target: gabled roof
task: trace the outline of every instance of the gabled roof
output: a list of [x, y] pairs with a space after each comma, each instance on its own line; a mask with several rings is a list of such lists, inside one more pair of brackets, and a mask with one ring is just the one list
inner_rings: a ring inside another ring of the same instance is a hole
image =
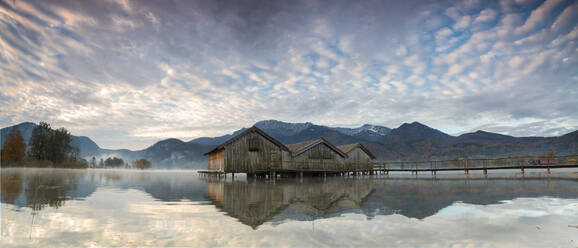
[[352, 143], [354, 144], [350, 144], [338, 146], [338, 148], [347, 154], [351, 151], [356, 148], [359, 148], [369, 155], [372, 159], [373, 159], [377, 158], [365, 147], [362, 144], [358, 143]]
[[287, 147], [266, 133], [260, 129], [255, 126], [251, 126], [253, 127], [247, 129], [241, 133], [232, 138], [217, 146], [213, 149], [208, 152], [207, 152], [203, 155], [207, 155], [216, 151], [222, 150], [227, 145], [228, 145], [246, 135], [252, 132], [255, 132], [259, 134], [277, 146], [286, 151], [290, 151]]
[[314, 140], [313, 140], [287, 145], [287, 146], [292, 153], [293, 156], [297, 156], [321, 143], [325, 144], [326, 145], [331, 149], [333, 150], [341, 156], [345, 158], [347, 157], [347, 154], [326, 140], [322, 138]]
[[298, 143], [292, 144], [288, 144], [287, 146], [292, 153], [296, 153], [302, 150], [304, 150], [302, 149], [309, 146], [312, 144], [320, 141], [320, 139], [314, 139], [316, 140], [311, 140]]

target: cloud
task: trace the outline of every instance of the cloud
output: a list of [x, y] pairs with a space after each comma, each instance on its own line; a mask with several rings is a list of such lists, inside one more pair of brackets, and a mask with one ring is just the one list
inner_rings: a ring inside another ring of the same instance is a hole
[[[251, 1], [140, 2], [136, 1], [62, 1], [49, 2], [18, 1], [0, 4], [1, 55], [0, 81], [1, 125], [6, 126], [25, 121], [50, 121], [56, 126], [65, 126], [78, 135], [90, 135], [99, 145], [109, 148], [143, 148], [160, 139], [176, 136], [186, 140], [194, 137], [223, 135], [263, 119], [275, 119], [298, 122], [310, 121], [324, 125], [378, 123], [394, 127], [402, 123], [419, 119], [432, 125], [463, 131], [468, 127], [490, 123], [501, 126], [530, 124], [553, 125], [550, 135], [558, 135], [560, 128], [576, 129], [576, 85], [578, 57], [576, 4], [550, 0], [543, 3], [511, 1], [498, 3], [479, 1], [424, 3], [420, 1], [383, 3], [375, 2], [352, 3], [347, 1], [303, 1], [290, 4], [280, 1], [263, 3]], [[535, 129], [522, 129], [521, 135], [534, 135]]]
[[458, 30], [464, 29], [468, 27], [471, 23], [471, 16], [467, 15], [465, 16], [461, 16], [456, 22], [453, 27], [453, 29]]
[[531, 31], [535, 31], [535, 30], [548, 22], [554, 14], [556, 9], [563, 5], [565, 3], [568, 1], [560, 0], [547, 0], [537, 8], [531, 12], [530, 16], [526, 19], [523, 25], [515, 29], [516, 34], [526, 34]]
[[479, 14], [474, 20], [474, 23], [484, 23], [493, 21], [497, 18], [498, 12], [492, 9], [483, 9]]
[[578, 18], [578, 3], [574, 3], [574, 4], [564, 9], [562, 13], [558, 16], [554, 22], [551, 27], [552, 32], [562, 32], [567, 31], [572, 28]]

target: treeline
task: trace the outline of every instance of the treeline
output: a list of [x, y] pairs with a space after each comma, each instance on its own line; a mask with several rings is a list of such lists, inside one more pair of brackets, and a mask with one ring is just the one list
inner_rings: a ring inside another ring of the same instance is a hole
[[71, 168], [88, 168], [88, 161], [78, 157], [79, 149], [72, 145], [72, 138], [70, 132], [64, 128], [54, 129], [46, 122], [40, 122], [34, 129], [28, 145], [28, 152], [26, 152], [27, 146], [21, 133], [17, 127], [12, 129], [3, 145], [1, 152], [1, 163], [2, 167], [14, 166], [21, 167], [48, 167]]
[[125, 162], [122, 158], [114, 157], [109, 157], [105, 159], [101, 158], [99, 163], [96, 162], [96, 157], [92, 157], [91, 162], [90, 160], [89, 167], [92, 168], [127, 168], [144, 169], [148, 169], [151, 167], [152, 163], [149, 161], [145, 159], [139, 159], [134, 161], [130, 164], [126, 163]]
[[123, 167], [128, 168], [147, 169], [151, 167], [151, 162], [145, 159], [140, 159], [133, 162], [131, 166], [120, 158], [114, 157], [105, 160], [101, 159], [99, 165], [96, 164], [96, 159], [94, 156], [90, 162], [85, 159], [79, 157], [79, 149], [72, 144], [72, 137], [69, 131], [64, 128], [54, 129], [47, 122], [40, 122], [34, 129], [28, 145], [28, 147], [19, 129], [15, 127], [11, 130], [3, 144], [0, 155], [0, 167], [45, 167], [68, 168], [119, 168]]

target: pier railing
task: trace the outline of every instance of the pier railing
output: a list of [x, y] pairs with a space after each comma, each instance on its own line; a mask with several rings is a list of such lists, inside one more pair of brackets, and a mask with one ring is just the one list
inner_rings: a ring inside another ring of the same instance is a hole
[[525, 168], [564, 167], [574, 165], [578, 165], [578, 156], [574, 155], [568, 155], [564, 156], [553, 156], [549, 157], [539, 156], [517, 156], [497, 158], [464, 158], [448, 160], [416, 161], [398, 161], [379, 163], [374, 163], [374, 170], [390, 170], [411, 171], [409, 170], [419, 171], [428, 170], [426, 171], [437, 170], [467, 170], [502, 169], [512, 168], [514, 169]]
[[319, 160], [317, 161], [271, 161], [277, 166], [269, 168], [278, 171], [333, 171], [337, 172], [376, 171], [422, 171], [475, 170], [508, 169], [541, 168], [572, 167], [578, 167], [578, 155], [567, 155], [565, 156], [515, 156], [496, 158], [463, 158], [447, 160], [415, 161], [400, 161], [378, 162], [359, 163], [328, 161]]
[[209, 171], [199, 171], [199, 173], [207, 174], [224, 175], [228, 173], [298, 173], [302, 172], [309, 173], [352, 173], [372, 174], [377, 173], [401, 172], [402, 171], [415, 173], [422, 172], [430, 172], [435, 175], [438, 171], [464, 171], [467, 175], [471, 171], [475, 170], [482, 171], [485, 175], [488, 170], [509, 169], [519, 169], [523, 174], [526, 169], [546, 169], [549, 174], [551, 169], [558, 168], [578, 168], [578, 155], [567, 155], [565, 156], [516, 156], [497, 158], [463, 158], [448, 160], [414, 161], [367, 162], [365, 163], [354, 163], [342, 161], [332, 161], [316, 160], [302, 161], [284, 160], [270, 161], [269, 165], [262, 169], [258, 170], [251, 170]]
[[318, 161], [279, 161], [272, 164], [283, 164], [279, 169], [284, 170], [309, 171], [363, 171], [367, 171], [371, 170], [375, 167], [375, 163], [370, 162], [364, 163], [351, 163], [345, 162], [325, 161], [322, 160]]

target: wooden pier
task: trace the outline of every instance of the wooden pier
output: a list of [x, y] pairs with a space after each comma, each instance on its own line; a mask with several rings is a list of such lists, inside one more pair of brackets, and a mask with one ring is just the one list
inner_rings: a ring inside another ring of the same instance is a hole
[[222, 171], [206, 170], [201, 170], [197, 171], [201, 176], [208, 177], [226, 177], [226, 173]]
[[[547, 157], [529, 156], [523, 156], [496, 158], [489, 159], [483, 158], [476, 158], [445, 160], [419, 161], [405, 161], [337, 164], [324, 162], [304, 161], [274, 161], [273, 165], [260, 170], [248, 171], [218, 171], [212, 170], [198, 171], [202, 176], [217, 177], [224, 177], [228, 174], [243, 173], [247, 174], [247, 178], [266, 178], [273, 179], [279, 176], [284, 177], [293, 177], [318, 176], [325, 177], [329, 175], [346, 176], [375, 175], [381, 174], [386, 176], [391, 172], [409, 172], [413, 174], [424, 173], [430, 173], [435, 176], [438, 172], [461, 171], [468, 175], [472, 171], [482, 171], [484, 175], [493, 170], [518, 170], [523, 174], [528, 170], [543, 169], [549, 174], [552, 169], [567, 168], [578, 168], [578, 156], [574, 155]], [[283, 167], [273, 166], [283, 164]]]

